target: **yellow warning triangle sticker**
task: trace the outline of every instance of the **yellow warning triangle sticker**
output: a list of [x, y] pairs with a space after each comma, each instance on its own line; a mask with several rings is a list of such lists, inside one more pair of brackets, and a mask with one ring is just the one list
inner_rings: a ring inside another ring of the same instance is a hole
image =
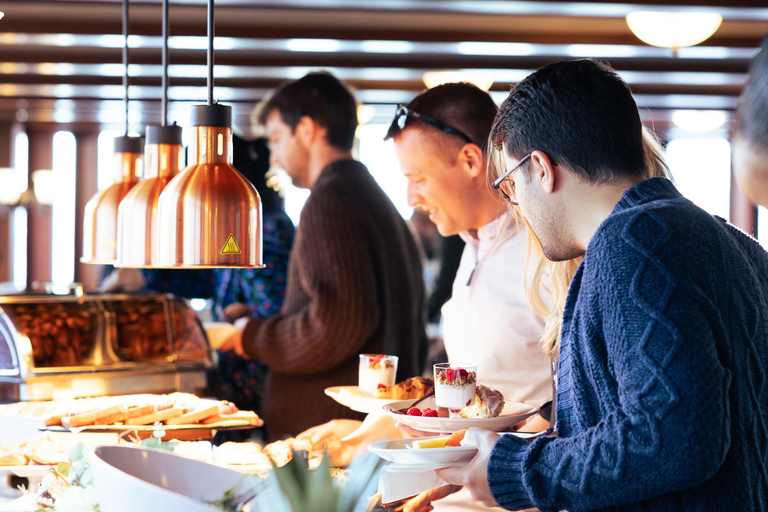
[[233, 235], [234, 234], [230, 234], [226, 241], [225, 246], [221, 249], [220, 254], [241, 254], [241, 251]]

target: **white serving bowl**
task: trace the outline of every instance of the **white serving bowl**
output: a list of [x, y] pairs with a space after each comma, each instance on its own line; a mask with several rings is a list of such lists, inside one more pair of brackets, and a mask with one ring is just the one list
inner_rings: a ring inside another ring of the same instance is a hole
[[101, 446], [96, 449], [90, 463], [93, 467], [94, 486], [101, 512], [167, 512], [181, 510], [185, 512], [204, 512], [221, 511], [216, 507], [203, 503], [203, 500], [212, 501], [220, 499], [226, 491], [239, 484], [244, 487], [254, 482], [251, 478], [240, 473], [213, 465], [174, 455], [168, 452], [125, 446]]

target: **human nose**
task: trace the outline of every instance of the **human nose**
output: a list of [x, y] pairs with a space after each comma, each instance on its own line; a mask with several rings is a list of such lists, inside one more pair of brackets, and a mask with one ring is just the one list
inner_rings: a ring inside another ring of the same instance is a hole
[[407, 187], [407, 200], [410, 207], [416, 207], [420, 205], [422, 201], [421, 195], [416, 191], [416, 187], [413, 183], [409, 183]]

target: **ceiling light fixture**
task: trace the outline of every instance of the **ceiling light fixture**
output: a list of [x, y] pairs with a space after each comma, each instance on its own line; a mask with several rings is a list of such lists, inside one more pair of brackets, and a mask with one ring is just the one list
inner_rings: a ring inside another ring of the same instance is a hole
[[446, 83], [463, 82], [472, 83], [484, 91], [488, 91], [495, 81], [485, 74], [468, 71], [431, 71], [423, 74], [423, 80], [427, 88], [432, 88]]
[[725, 112], [717, 110], [677, 110], [672, 113], [672, 120], [675, 125], [682, 130], [693, 133], [705, 133], [714, 131], [722, 127], [727, 122], [727, 116]]
[[129, 15], [128, 0], [123, 0], [123, 19], [122, 24], [124, 44], [122, 57], [125, 71], [123, 78], [125, 117], [125, 135], [114, 138], [114, 183], [109, 187], [97, 193], [86, 203], [84, 215], [83, 252], [81, 262], [97, 264], [115, 264], [117, 260], [117, 230], [119, 205], [132, 188], [138, 183], [141, 173], [141, 163], [143, 152], [141, 137], [129, 136], [129, 89], [128, 26]]
[[631, 31], [644, 42], [653, 46], [676, 49], [697, 45], [712, 36], [722, 24], [722, 16], [716, 13], [706, 12], [675, 12], [653, 11], [636, 11], [629, 13], [626, 17], [626, 21]]
[[161, 193], [175, 175], [181, 172], [183, 151], [181, 127], [175, 124], [168, 125], [168, 66], [169, 0], [162, 0], [162, 32], [163, 36], [162, 59], [162, 109], [160, 126], [147, 126], [146, 135], [144, 180], [140, 182], [125, 196], [118, 209], [117, 254], [117, 267], [150, 267], [158, 261], [158, 200]]
[[158, 261], [154, 266], [180, 268], [262, 267], [262, 219], [261, 200], [254, 186], [232, 166], [232, 107], [213, 103], [214, 11], [213, 0], [208, 0], [208, 101], [206, 105], [193, 105], [191, 118], [193, 129], [190, 146], [191, 164], [179, 174], [173, 178], [160, 195], [158, 203]]

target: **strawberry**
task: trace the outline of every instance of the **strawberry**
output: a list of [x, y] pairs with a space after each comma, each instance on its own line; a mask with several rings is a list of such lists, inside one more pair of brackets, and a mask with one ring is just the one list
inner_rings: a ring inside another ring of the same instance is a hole
[[464, 369], [460, 369], [458, 370], [460, 377], [466, 377], [468, 376], [468, 372]]
[[445, 370], [445, 376], [448, 381], [448, 382], [452, 382], [455, 380], [457, 372], [453, 368], [449, 368]]
[[385, 390], [389, 388], [385, 385], [380, 383], [380, 384], [377, 385], [377, 389]]
[[424, 417], [438, 417], [438, 411], [429, 408], [425, 408], [422, 415]]
[[415, 407], [408, 408], [407, 415], [414, 416], [422, 416], [422, 414], [421, 410]]
[[376, 365], [381, 362], [382, 358], [383, 360], [384, 355], [380, 354], [378, 354], [372, 359], [372, 363], [375, 365]]

